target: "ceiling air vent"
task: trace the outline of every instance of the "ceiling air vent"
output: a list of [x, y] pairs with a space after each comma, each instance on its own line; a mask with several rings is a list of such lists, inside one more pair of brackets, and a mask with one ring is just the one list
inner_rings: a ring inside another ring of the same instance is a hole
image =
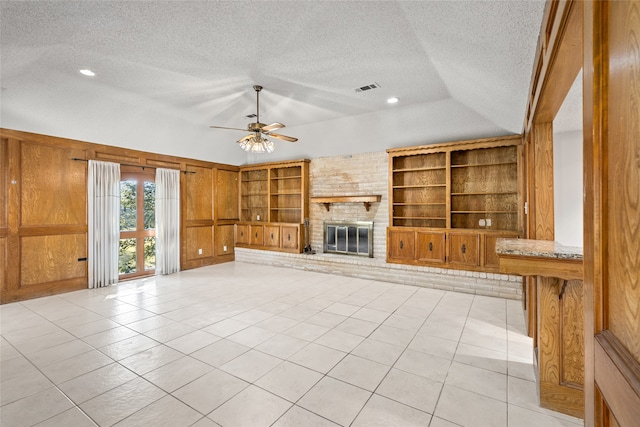
[[371, 83], [373, 84], [366, 85], [355, 89], [355, 93], [367, 91], [373, 89], [379, 88], [381, 86], [377, 83]]

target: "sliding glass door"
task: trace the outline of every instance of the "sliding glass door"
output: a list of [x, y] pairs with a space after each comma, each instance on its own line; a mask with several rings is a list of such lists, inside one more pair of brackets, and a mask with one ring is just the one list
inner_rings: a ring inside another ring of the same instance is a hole
[[119, 279], [124, 279], [155, 274], [155, 250], [156, 246], [155, 237], [155, 171], [148, 172], [144, 171], [130, 172], [125, 170], [121, 174], [120, 188], [121, 192], [119, 261]]

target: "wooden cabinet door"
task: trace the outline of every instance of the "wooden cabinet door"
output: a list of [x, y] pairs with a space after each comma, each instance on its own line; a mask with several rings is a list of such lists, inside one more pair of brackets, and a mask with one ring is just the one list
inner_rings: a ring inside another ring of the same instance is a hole
[[264, 240], [263, 236], [264, 230], [264, 226], [260, 225], [251, 225], [250, 228], [250, 244], [253, 246], [263, 246], [264, 244]]
[[284, 249], [300, 249], [299, 244], [299, 239], [300, 231], [299, 226], [295, 225], [290, 226], [281, 226], [282, 234], [282, 243], [281, 247]]
[[393, 230], [388, 230], [387, 237], [388, 254], [387, 255], [388, 259], [407, 261], [413, 261], [415, 258], [415, 231]]
[[585, 34], [584, 92], [585, 106], [593, 107], [584, 111], [584, 195], [584, 289], [585, 301], [585, 393], [586, 404], [585, 426], [637, 426], [640, 419], [640, 230], [640, 141], [638, 127], [640, 121], [638, 71], [640, 64], [638, 44], [640, 1], [584, 2]]
[[498, 270], [499, 266], [499, 259], [496, 253], [496, 242], [498, 238], [517, 238], [517, 235], [494, 235], [486, 234], [484, 237], [484, 245], [483, 249], [484, 257], [484, 261], [483, 266], [489, 268]]
[[264, 226], [264, 246], [276, 248], [280, 247], [280, 226], [275, 226]]
[[445, 243], [445, 232], [423, 232], [419, 231], [417, 234], [417, 260], [420, 261], [427, 262], [444, 263], [445, 261], [446, 250]]
[[246, 245], [250, 244], [250, 234], [249, 225], [244, 225], [238, 224], [234, 227], [236, 227], [236, 243], [242, 245]]
[[449, 262], [452, 264], [457, 264], [469, 266], [478, 266], [480, 261], [479, 252], [479, 241], [480, 237], [478, 233], [449, 233]]
[[234, 254], [234, 225], [226, 225], [216, 226], [214, 232], [215, 252], [215, 256], [222, 255]]

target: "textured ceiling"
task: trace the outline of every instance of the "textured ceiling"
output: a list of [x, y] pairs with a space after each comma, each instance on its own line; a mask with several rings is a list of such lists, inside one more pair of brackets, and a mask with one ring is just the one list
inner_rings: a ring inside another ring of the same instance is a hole
[[[379, 151], [386, 148], [521, 132], [544, 1], [274, 1], [1, 1], [1, 95], [0, 126], [156, 152], [234, 164]], [[209, 129], [209, 124], [244, 128], [249, 121], [245, 116], [255, 112], [254, 84], [262, 84], [261, 122], [281, 121], [288, 126], [278, 133], [299, 137], [298, 144], [276, 141], [276, 152], [269, 155], [245, 155], [234, 142], [243, 132]], [[90, 68], [98, 74], [93, 79], [79, 75], [79, 68]], [[376, 82], [381, 88], [357, 93], [355, 88]], [[401, 101], [391, 106], [384, 101], [394, 95]]]

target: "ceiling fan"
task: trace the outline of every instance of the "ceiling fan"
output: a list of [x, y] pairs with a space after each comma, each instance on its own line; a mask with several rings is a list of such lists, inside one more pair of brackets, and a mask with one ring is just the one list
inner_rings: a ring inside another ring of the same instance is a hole
[[265, 152], [270, 153], [274, 151], [274, 143], [261, 135], [263, 135], [289, 142], [295, 142], [299, 139], [292, 137], [271, 132], [286, 126], [278, 121], [268, 125], [260, 123], [259, 112], [259, 94], [263, 87], [259, 85], [252, 86], [256, 92], [256, 122], [247, 124], [247, 129], [217, 126], [210, 126], [210, 128], [237, 130], [251, 132], [250, 134], [236, 141], [244, 151], [259, 153]]

